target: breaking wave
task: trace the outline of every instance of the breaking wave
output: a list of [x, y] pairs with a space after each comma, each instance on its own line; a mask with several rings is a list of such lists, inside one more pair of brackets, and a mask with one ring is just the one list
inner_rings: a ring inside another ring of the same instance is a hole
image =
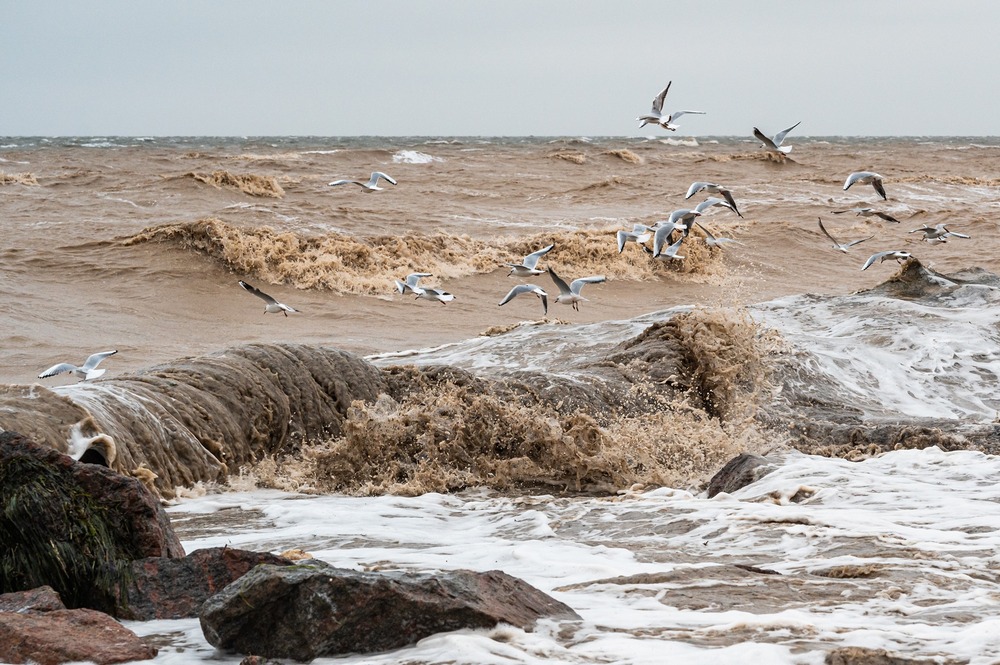
[[273, 198], [282, 198], [285, 192], [278, 183], [277, 179], [271, 176], [262, 176], [254, 174], [234, 174], [225, 170], [217, 170], [209, 174], [193, 172], [186, 173], [181, 177], [188, 178], [210, 185], [217, 188], [223, 188], [237, 190], [251, 196]]
[[619, 254], [614, 239], [615, 228], [596, 230], [576, 230], [537, 234], [527, 237], [480, 240], [443, 234], [429, 235], [390, 235], [361, 238], [334, 233], [308, 237], [267, 227], [239, 227], [214, 218], [151, 227], [122, 241], [124, 246], [161, 241], [204, 253], [234, 271], [273, 283], [287, 283], [299, 288], [319, 288], [347, 294], [383, 294], [395, 280], [413, 271], [415, 266], [444, 280], [498, 270], [551, 243], [556, 248], [546, 256], [546, 264], [567, 275], [604, 274], [610, 278], [645, 281], [663, 274], [686, 275], [712, 274], [722, 266], [721, 252], [695, 240], [700, 231], [694, 230], [683, 261], [657, 262], [635, 247]]

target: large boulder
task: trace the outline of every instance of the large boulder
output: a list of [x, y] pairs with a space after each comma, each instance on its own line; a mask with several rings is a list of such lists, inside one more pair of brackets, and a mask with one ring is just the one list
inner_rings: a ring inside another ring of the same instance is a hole
[[151, 659], [157, 655], [157, 649], [147, 644], [135, 634], [104, 613], [87, 609], [63, 609], [44, 612], [0, 612], [0, 663], [35, 663], [39, 665], [56, 665], [69, 662], [86, 661], [101, 665]]
[[101, 465], [80, 463], [50, 447], [39, 445], [16, 433], [3, 431], [0, 435], [0, 539], [0, 593], [31, 589], [45, 585], [53, 586], [69, 608], [87, 607], [107, 612], [114, 612], [116, 591], [121, 580], [121, 563], [149, 557], [183, 557], [184, 551], [158, 499], [137, 479], [121, 475]]
[[743, 453], [732, 459], [711, 478], [707, 490], [707, 496], [711, 498], [720, 493], [732, 493], [758, 480], [775, 469], [776, 465], [767, 458], [748, 453]]
[[580, 619], [572, 609], [524, 582], [499, 571], [479, 572], [461, 570], [432, 574], [402, 572], [376, 573], [340, 569], [317, 560], [304, 564], [282, 567], [261, 565], [204, 603], [199, 621], [209, 643], [221, 649], [274, 658], [289, 658], [304, 661], [323, 656], [383, 651], [403, 647], [435, 633], [468, 628], [487, 628], [502, 622], [530, 630], [539, 618]]
[[119, 618], [132, 620], [173, 619], [197, 617], [206, 600], [260, 564], [268, 564], [278, 566], [291, 565], [292, 561], [276, 555], [223, 547], [197, 550], [180, 560], [162, 557], [147, 558], [132, 562], [116, 614]]

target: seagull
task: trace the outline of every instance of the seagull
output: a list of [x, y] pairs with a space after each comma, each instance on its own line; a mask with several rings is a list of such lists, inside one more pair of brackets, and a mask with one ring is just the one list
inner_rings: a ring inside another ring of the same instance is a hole
[[422, 288], [416, 291], [418, 299], [425, 299], [433, 301], [439, 301], [442, 305], [455, 299], [454, 295], [440, 289], [430, 288]]
[[606, 278], [602, 275], [585, 277], [574, 280], [568, 285], [552, 271], [550, 266], [547, 271], [560, 291], [559, 295], [556, 297], [555, 302], [559, 303], [572, 305], [573, 309], [579, 311], [578, 303], [587, 299], [581, 296], [580, 293], [585, 284], [605, 282]]
[[79, 377], [81, 381], [96, 379], [105, 373], [106, 369], [96, 369], [97, 365], [104, 359], [117, 353], [117, 350], [111, 350], [90, 355], [86, 360], [82, 366], [78, 367], [68, 363], [60, 363], [53, 366], [38, 375], [38, 378], [46, 378], [57, 375], [67, 373], [72, 373]]
[[668, 220], [659, 222], [657, 224], [653, 238], [653, 257], [656, 258], [660, 255], [664, 245], [671, 236], [674, 230], [678, 230], [682, 231], [682, 239], [689, 231], [691, 222], [693, 222], [694, 218], [702, 214], [696, 210], [680, 209], [672, 212]]
[[871, 184], [877, 193], [884, 200], [888, 200], [883, 185], [883, 176], [873, 172], [865, 171], [851, 173], [847, 178], [843, 187], [844, 191], [848, 190], [854, 183]]
[[266, 302], [264, 313], [276, 313], [281, 312], [287, 317], [288, 312], [298, 313], [298, 310], [279, 302], [269, 295], [261, 291], [244, 281], [240, 280], [239, 285], [249, 292], [265, 301]]
[[945, 242], [948, 237], [955, 237], [969, 239], [970, 235], [949, 231], [944, 223], [932, 227], [926, 226], [913, 230], [908, 233], [922, 232], [924, 234], [922, 239], [935, 244]]
[[868, 217], [876, 216], [886, 221], [894, 223], [901, 223], [897, 219], [886, 213], [874, 210], [873, 208], [867, 207], [861, 207], [847, 210], [832, 211], [835, 214], [842, 214], [850, 212], [855, 212], [857, 216]]
[[343, 179], [334, 181], [329, 183], [330, 187], [345, 184], [355, 184], [361, 187], [365, 193], [385, 190], [383, 187], [378, 186], [379, 179], [384, 179], [393, 185], [397, 185], [397, 181], [385, 173], [378, 171], [374, 171], [371, 175], [370, 180], [366, 183], [357, 180]]
[[429, 273], [412, 273], [407, 276], [405, 282], [399, 280], [395, 280], [396, 287], [400, 294], [405, 295], [408, 291], [419, 296], [419, 293], [425, 290], [417, 285], [418, 281], [423, 277], [428, 277], [433, 275]]
[[685, 257], [676, 253], [680, 248], [682, 243], [685, 239], [687, 235], [682, 235], [677, 241], [665, 248], [656, 249], [654, 244], [654, 249], [650, 249], [643, 244], [643, 248], [647, 253], [651, 254], [653, 258], [663, 260], [677, 259], [678, 260], [684, 259]]
[[730, 190], [716, 183], [703, 182], [699, 181], [692, 184], [687, 191], [685, 198], [686, 200], [695, 194], [702, 191], [722, 195], [733, 211], [737, 213], [742, 219], [743, 215], [739, 211]]
[[643, 224], [635, 224], [632, 231], [618, 230], [616, 236], [617, 243], [619, 254], [623, 251], [625, 244], [629, 242], [635, 242], [639, 244], [647, 242], [652, 236], [650, 227]]
[[710, 247], [723, 247], [723, 245], [729, 243], [743, 245], [744, 243], [730, 238], [714, 236], [710, 231], [699, 222], [696, 222], [697, 226], [705, 233], [705, 243]]
[[545, 271], [537, 268], [537, 264], [541, 257], [550, 251], [554, 248], [554, 243], [544, 248], [525, 256], [521, 264], [504, 264], [511, 268], [511, 270], [508, 276], [520, 276], [520, 277], [544, 274]]
[[799, 125], [801, 120], [794, 125], [774, 135], [774, 137], [768, 137], [761, 132], [756, 126], [753, 129], [754, 136], [764, 144], [761, 146], [771, 152], [775, 152], [787, 155], [792, 150], [792, 146], [782, 146], [782, 142], [788, 133]]
[[653, 100], [651, 113], [637, 117], [637, 121], [641, 121], [640, 128], [648, 124], [656, 124], [670, 131], [675, 131], [680, 126], [673, 123], [674, 121], [684, 114], [704, 114], [704, 112], [688, 110], [675, 111], [665, 116], [662, 112], [664, 101], [672, 83], [671, 81], [664, 90], [659, 93]]
[[832, 236], [823, 225], [821, 218], [818, 218], [819, 229], [834, 243], [834, 248], [844, 253], [848, 252], [849, 248], [870, 239], [874, 237], [874, 235], [864, 238], [847, 242], [848, 243], [842, 243]]
[[543, 305], [543, 316], [547, 314], [547, 293], [539, 287], [533, 284], [522, 284], [512, 288], [498, 305], [502, 306], [517, 296], [526, 293], [531, 293], [539, 297]]
[[889, 250], [887, 251], [879, 252], [869, 257], [861, 269], [865, 270], [877, 261], [880, 263], [889, 259], [895, 259], [900, 263], [912, 257], [911, 253], [901, 250]]

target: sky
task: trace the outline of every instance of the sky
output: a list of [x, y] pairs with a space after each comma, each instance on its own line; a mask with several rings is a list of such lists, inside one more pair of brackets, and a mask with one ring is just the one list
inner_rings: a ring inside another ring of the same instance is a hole
[[0, 136], [318, 135], [323, 136], [668, 136], [667, 130], [640, 127], [635, 117], [648, 111], [656, 94], [673, 81], [664, 110], [700, 110], [706, 114], [681, 117], [675, 136], [749, 136], [756, 125], [769, 136], [801, 120], [799, 136], [999, 135], [1000, 3], [995, 0], [499, 0], [171, 0], [163, 3], [134, 0], [0, 0]]

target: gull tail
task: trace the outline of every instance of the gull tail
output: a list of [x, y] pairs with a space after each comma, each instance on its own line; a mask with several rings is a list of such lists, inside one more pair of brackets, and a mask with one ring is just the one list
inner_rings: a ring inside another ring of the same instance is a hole
[[103, 375], [106, 371], [106, 369], [93, 369], [88, 371], [84, 379], [85, 380], [92, 380], [97, 378]]
[[781, 153], [785, 154], [789, 154], [792, 150], [792, 146], [780, 146], [782, 147], [778, 147], [778, 149]]

